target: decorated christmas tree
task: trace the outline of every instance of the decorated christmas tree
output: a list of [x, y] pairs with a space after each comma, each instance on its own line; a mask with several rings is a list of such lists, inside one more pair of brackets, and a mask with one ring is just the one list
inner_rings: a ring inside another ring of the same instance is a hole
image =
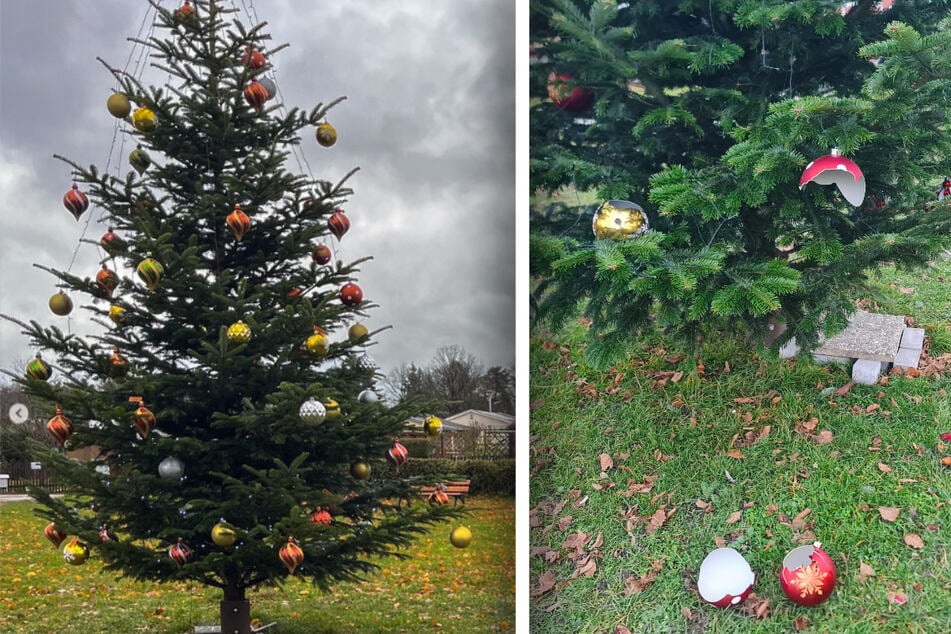
[[432, 525], [460, 515], [453, 507], [415, 502], [420, 481], [400, 476], [399, 467], [409, 456], [397, 437], [409, 417], [422, 413], [423, 404], [410, 400], [389, 408], [374, 391], [378, 374], [364, 352], [381, 330], [361, 323], [373, 306], [358, 286], [359, 263], [338, 260], [335, 247], [349, 230], [347, 176], [335, 183], [287, 169], [302, 138], [332, 150], [337, 134], [327, 117], [340, 98], [307, 111], [282, 105], [270, 68], [281, 46], [272, 46], [263, 24], [248, 26], [220, 0], [188, 0], [172, 11], [150, 0], [156, 21], [150, 37], [134, 40], [169, 79], [162, 87], [148, 86], [134, 73], [102, 63], [116, 81], [101, 113], [117, 117], [122, 133], [135, 141], [126, 166], [112, 173], [66, 158], [74, 184], [66, 181], [63, 205], [80, 221], [94, 214], [106, 230], [96, 245], [102, 257], [100, 270], [78, 273], [42, 262], [60, 287], [49, 300], [56, 316], [87, 310], [102, 326], [101, 333], [85, 337], [64, 333], [62, 326], [11, 316], [41, 353], [15, 378], [29, 394], [49, 403], [48, 431], [65, 450], [84, 451], [91, 460], [69, 460], [63, 452], [47, 451], [42, 460], [69, 485], [63, 498], [32, 489], [49, 538], [64, 547], [65, 560], [76, 565], [98, 556], [108, 570], [139, 579], [193, 581], [222, 589], [222, 632], [251, 632], [248, 589], [299, 575], [322, 587], [373, 572], [372, 556], [393, 555]]
[[787, 328], [778, 341], [796, 337], [801, 347], [814, 347], [820, 335], [844, 328], [868, 272], [884, 261], [909, 266], [927, 261], [947, 245], [951, 226], [947, 200], [939, 201], [941, 185], [951, 168], [951, 19], [944, 1], [690, 0], [679, 2], [616, 2], [612, 0], [538, 0], [532, 10], [531, 186], [539, 196], [533, 221], [531, 260], [536, 314], [558, 325], [580, 308], [592, 321], [586, 360], [602, 368], [618, 358], [640, 329], [657, 327], [690, 341], [717, 332], [747, 332], [754, 341]]

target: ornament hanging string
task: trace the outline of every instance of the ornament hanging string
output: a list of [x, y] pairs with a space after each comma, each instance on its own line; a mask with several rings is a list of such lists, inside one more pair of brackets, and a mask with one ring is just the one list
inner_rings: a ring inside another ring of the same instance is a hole
[[[314, 182], [314, 175], [308, 160], [299, 144], [292, 144], [291, 149], [299, 170], [307, 175], [309, 182]], [[287, 116], [287, 110], [284, 104], [283, 95], [278, 82], [276, 70], [272, 64], [268, 70], [275, 87], [279, 104], [278, 110], [282, 115]], [[239, 0], [247, 17], [252, 24], [260, 23], [253, 0]], [[335, 259], [343, 258], [343, 252], [340, 239], [334, 238], [329, 246]], [[236, 2], [232, 0], [232, 7], [237, 9]], [[350, 172], [344, 179], [348, 178], [354, 172]]]
[[[117, 120], [114, 125], [114, 129], [106, 164], [104, 168], [104, 173], [108, 174], [112, 166], [116, 145], [117, 138], [119, 138], [119, 155], [124, 150], [125, 137], [121, 131], [121, 121]], [[134, 64], [133, 77], [139, 78], [144, 67], [143, 60], [145, 56], [145, 48], [137, 44], [131, 49], [123, 69], [123, 73], [128, 75], [128, 70], [138, 47], [139, 55]], [[70, 274], [76, 261], [80, 249], [90, 226], [92, 214], [86, 217], [83, 228], [65, 271]], [[137, 33], [137, 38], [141, 40], [141, 35], [149, 24], [147, 37], [151, 37], [154, 28], [154, 20], [155, 8], [146, 11]], [[103, 208], [96, 222], [103, 222], [107, 213]], [[67, 325], [68, 332], [72, 318], [67, 318]], [[63, 288], [65, 283], [59, 283], [58, 287]], [[115, 168], [118, 175], [118, 161]]]

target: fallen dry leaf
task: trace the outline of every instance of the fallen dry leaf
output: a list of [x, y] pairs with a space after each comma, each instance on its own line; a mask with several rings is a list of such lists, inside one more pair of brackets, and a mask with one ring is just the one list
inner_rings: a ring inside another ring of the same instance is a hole
[[744, 457], [742, 451], [738, 449], [731, 449], [726, 452], [726, 456], [736, 459], [743, 459]]
[[904, 543], [910, 547], [916, 549], [920, 549], [924, 548], [924, 544], [922, 539], [918, 534], [910, 533], [905, 535], [903, 539]]
[[567, 529], [573, 521], [573, 516], [564, 516], [557, 521], [556, 526], [559, 531], [563, 531]]
[[901, 511], [901, 508], [891, 507], [879, 507], [878, 510], [882, 519], [887, 522], [895, 522], [897, 519]]
[[833, 392], [834, 396], [841, 397], [847, 394], [855, 384], [853, 381], [849, 381], [844, 385]]
[[817, 443], [815, 444], [823, 445], [831, 443], [833, 440], [833, 432], [830, 430], [822, 430], [812, 439]]
[[856, 579], [863, 583], [869, 578], [875, 576], [876, 573], [872, 567], [864, 562], [860, 562], [860, 568], [859, 573], [856, 575]]
[[736, 523], [742, 518], [742, 511], [735, 511], [729, 516], [725, 522], [728, 526], [729, 525]]
[[646, 573], [635, 579], [632, 575], [625, 579], [625, 588], [624, 592], [625, 596], [637, 594], [645, 590], [648, 586], [652, 584], [666, 561], [667, 557], [662, 557], [661, 559], [655, 560], [652, 564], [651, 569]]
[[884, 463], [880, 462], [878, 464], [878, 468], [881, 472], [886, 473], [890, 473], [893, 469], [888, 465]]
[[903, 593], [894, 591], [888, 591], [887, 596], [889, 601], [898, 605], [904, 605], [907, 601], [907, 595]]
[[795, 530], [799, 531], [804, 529], [809, 526], [809, 523], [804, 520], [808, 515], [812, 513], [812, 508], [806, 508], [798, 513], [793, 519], [791, 523], [791, 527]]
[[793, 623], [795, 631], [803, 631], [809, 628], [810, 624], [809, 618], [805, 615], [797, 616]]
[[553, 572], [547, 571], [539, 576], [538, 581], [538, 585], [530, 591], [530, 596], [534, 597], [538, 597], [554, 589], [556, 581]]
[[770, 600], [759, 596], [755, 593], [750, 593], [746, 599], [739, 605], [739, 609], [749, 615], [761, 619], [768, 617], [770, 613]]
[[620, 624], [616, 626], [616, 627], [613, 634], [632, 634], [631, 630], [629, 629], [625, 626], [621, 624]]
[[672, 508], [668, 513], [666, 510], [666, 505], [662, 505], [651, 517], [646, 528], [646, 534], [651, 535], [663, 526], [666, 521], [677, 511], [676, 507]]
[[602, 473], [605, 472], [613, 467], [614, 463], [612, 458], [608, 453], [603, 453], [599, 455], [599, 459]]

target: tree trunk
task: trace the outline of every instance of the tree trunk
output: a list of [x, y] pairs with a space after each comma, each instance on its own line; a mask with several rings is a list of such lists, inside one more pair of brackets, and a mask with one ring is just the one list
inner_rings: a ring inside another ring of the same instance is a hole
[[246, 600], [243, 588], [227, 587], [224, 591], [224, 597], [220, 603], [221, 634], [252, 634], [250, 611], [250, 602]]

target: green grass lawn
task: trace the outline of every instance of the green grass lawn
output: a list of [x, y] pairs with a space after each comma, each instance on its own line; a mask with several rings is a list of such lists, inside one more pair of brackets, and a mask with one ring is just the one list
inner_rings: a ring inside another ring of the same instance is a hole
[[[336, 632], [513, 632], [515, 619], [515, 531], [513, 499], [478, 497], [468, 499], [471, 515], [460, 523], [470, 526], [475, 539], [467, 549], [455, 549], [449, 542], [450, 525], [437, 527], [408, 550], [411, 560], [388, 559], [378, 561], [383, 570], [362, 583], [339, 583], [326, 593], [295, 578], [279, 588], [265, 588], [250, 592], [253, 618], [265, 623], [277, 620], [276, 634], [314, 634]], [[38, 634], [160, 633], [181, 634], [192, 631], [192, 626], [217, 623], [219, 594], [216, 590], [193, 584], [151, 584], [116, 578], [112, 573], [102, 571], [95, 556], [83, 566], [69, 566], [43, 535], [44, 521], [32, 514], [32, 502], [7, 502], [0, 504], [0, 632]]]
[[[933, 633], [951, 631], [951, 470], [940, 463], [951, 450], [938, 434], [951, 431], [951, 365], [942, 375], [913, 378], [891, 376], [876, 386], [848, 386], [849, 370], [841, 366], [819, 366], [806, 359], [783, 361], [769, 350], [752, 348], [725, 336], [688, 355], [658, 339], [641, 341], [623, 364], [600, 374], [583, 365], [583, 322], [559, 334], [536, 332], [531, 341], [530, 373], [531, 443], [530, 555], [531, 626], [538, 633], [725, 632]], [[951, 264], [947, 260], [927, 270], [908, 273], [883, 268], [868, 303], [872, 310], [913, 315], [932, 337], [932, 354], [948, 353], [951, 316]], [[795, 546], [819, 540], [836, 564], [839, 582], [830, 600], [812, 609], [794, 605], [782, 593], [777, 576], [785, 553]], [[705, 603], [696, 592], [696, 576], [705, 554], [723, 544], [737, 548], [756, 571], [755, 595], [743, 608], [720, 609]]]

